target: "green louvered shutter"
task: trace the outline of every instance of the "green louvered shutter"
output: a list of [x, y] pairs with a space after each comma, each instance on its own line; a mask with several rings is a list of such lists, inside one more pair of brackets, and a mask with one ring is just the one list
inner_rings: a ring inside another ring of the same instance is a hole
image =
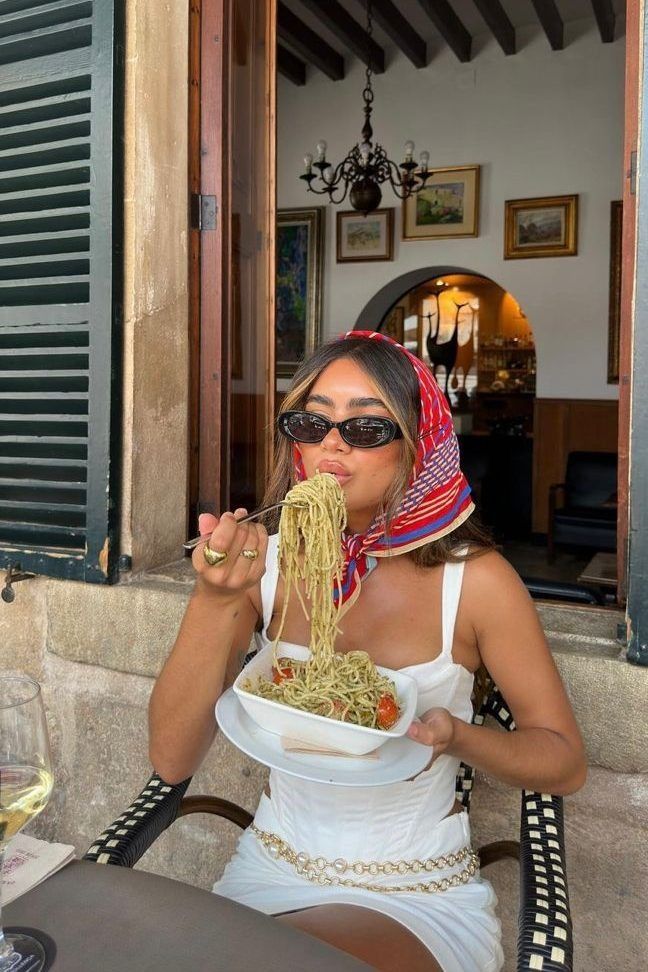
[[123, 10], [121, 0], [0, 0], [0, 568], [18, 564], [26, 571], [102, 583], [114, 579], [117, 563], [115, 536], [119, 413], [118, 374], [121, 319], [122, 238], [121, 137], [123, 74]]

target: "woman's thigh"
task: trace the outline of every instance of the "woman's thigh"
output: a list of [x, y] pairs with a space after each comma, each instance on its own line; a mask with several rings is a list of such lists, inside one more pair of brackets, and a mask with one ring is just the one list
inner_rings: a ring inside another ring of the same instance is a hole
[[399, 922], [374, 910], [354, 905], [331, 904], [316, 906], [308, 909], [277, 915], [277, 919], [359, 958], [374, 968], [383, 972], [401, 972], [406, 969], [410, 972], [442, 972], [441, 967], [420, 940]]

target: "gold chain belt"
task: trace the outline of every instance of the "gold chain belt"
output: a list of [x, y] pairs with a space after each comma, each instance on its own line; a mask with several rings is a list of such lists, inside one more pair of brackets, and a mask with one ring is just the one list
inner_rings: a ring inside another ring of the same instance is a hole
[[[250, 828], [272, 857], [280, 858], [293, 866], [299, 874], [311, 882], [324, 886], [335, 886], [352, 887], [382, 893], [412, 892], [419, 893], [441, 892], [466, 883], [479, 869], [479, 857], [468, 845], [456, 852], [439, 857], [422, 860], [390, 862], [348, 862], [341, 858], [329, 862], [323, 857], [312, 858], [304, 852], [297, 852], [278, 835], [264, 831], [252, 824]], [[464, 868], [450, 877], [435, 881], [422, 882], [406, 885], [392, 886], [359, 882], [344, 876], [348, 871], [358, 875], [366, 873], [372, 875], [418, 873], [451, 867], [467, 862]], [[327, 871], [335, 872], [328, 875]]]

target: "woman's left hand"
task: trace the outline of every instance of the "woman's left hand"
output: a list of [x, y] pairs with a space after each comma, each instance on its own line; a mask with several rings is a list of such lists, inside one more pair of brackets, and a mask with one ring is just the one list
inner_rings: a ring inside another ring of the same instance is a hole
[[412, 723], [408, 730], [407, 735], [419, 743], [433, 747], [434, 751], [433, 760], [448, 750], [452, 744], [455, 734], [454, 721], [453, 717], [448, 710], [440, 707], [427, 710], [420, 718]]

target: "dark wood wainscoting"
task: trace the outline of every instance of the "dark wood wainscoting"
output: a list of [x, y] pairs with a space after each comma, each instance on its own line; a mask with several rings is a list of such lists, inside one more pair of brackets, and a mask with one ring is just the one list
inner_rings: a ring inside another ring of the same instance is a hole
[[616, 452], [618, 447], [618, 402], [613, 400], [536, 399], [534, 421], [533, 490], [533, 533], [547, 533], [547, 511], [549, 485], [563, 481], [568, 452], [579, 450], [604, 451]]

